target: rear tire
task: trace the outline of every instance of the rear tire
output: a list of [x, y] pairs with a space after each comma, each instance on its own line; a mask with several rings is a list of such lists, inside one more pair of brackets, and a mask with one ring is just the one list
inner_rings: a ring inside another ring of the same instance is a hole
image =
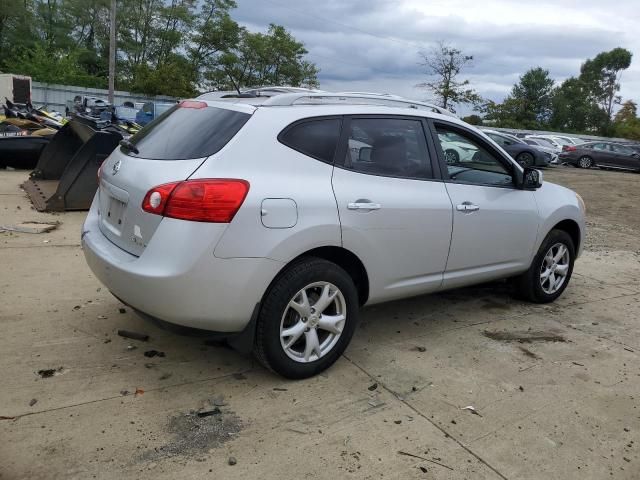
[[293, 264], [278, 276], [265, 296], [258, 318], [254, 355], [265, 367], [287, 378], [296, 379], [311, 377], [330, 367], [343, 353], [350, 341], [357, 324], [359, 309], [357, 290], [351, 277], [339, 266], [323, 259], [307, 257]]
[[593, 159], [586, 155], [579, 158], [577, 164], [580, 168], [587, 169], [591, 168], [594, 164]]
[[567, 287], [572, 274], [575, 258], [575, 247], [573, 241], [568, 233], [562, 230], [555, 229], [550, 232], [542, 243], [528, 270], [514, 279], [514, 284], [516, 296], [534, 303], [550, 303], [557, 299]]

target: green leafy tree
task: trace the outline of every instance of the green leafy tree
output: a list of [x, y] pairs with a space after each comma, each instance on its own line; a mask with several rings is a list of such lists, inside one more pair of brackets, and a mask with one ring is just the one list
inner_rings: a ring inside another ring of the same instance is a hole
[[425, 67], [426, 73], [430, 78], [428, 81], [417, 84], [416, 87], [426, 89], [430, 91], [438, 105], [455, 112], [455, 106], [463, 104], [480, 105], [482, 100], [479, 94], [471, 88], [469, 80], [459, 80], [458, 77], [464, 68], [468, 67], [473, 60], [473, 56], [464, 54], [461, 50], [454, 48], [443, 42], [438, 42], [437, 46], [428, 52], [421, 52], [420, 55], [423, 61], [421, 65]]
[[616, 48], [610, 51], [600, 53], [593, 59], [589, 59], [582, 65], [581, 69], [580, 78], [588, 88], [593, 99], [606, 113], [608, 120], [612, 118], [614, 106], [621, 103], [621, 98], [618, 94], [620, 87], [619, 81], [621, 72], [630, 66], [632, 58], [632, 53], [624, 48]]
[[188, 50], [188, 54], [191, 64], [192, 75], [200, 85], [206, 83], [205, 72], [215, 69], [222, 52], [227, 52], [239, 45], [242, 29], [230, 16], [229, 10], [237, 5], [233, 0], [204, 0], [196, 19], [195, 28], [190, 40], [191, 43]]
[[483, 121], [482, 117], [476, 114], [472, 114], [462, 118], [463, 121], [469, 124], [474, 125], [482, 125]]
[[[161, 94], [181, 97], [194, 95], [201, 88], [225, 86], [231, 88], [270, 84], [317, 85], [317, 68], [305, 59], [307, 51], [284, 27], [272, 25], [267, 34], [251, 33], [232, 19], [231, 10], [237, 6], [234, 0], [117, 0], [117, 17], [116, 88], [147, 94]], [[110, 12], [110, 0], [0, 0], [0, 70], [29, 75], [36, 81], [92, 87], [106, 87], [108, 75]]]
[[39, 82], [72, 85], [97, 88], [105, 88], [108, 80], [104, 77], [97, 77], [89, 74], [83, 69], [77, 51], [68, 54], [59, 52], [49, 52], [44, 44], [37, 44], [32, 50], [24, 53], [8, 62], [8, 69], [13, 72], [27, 73]]
[[318, 87], [317, 75], [318, 71], [314, 65], [303, 58], [308, 53], [303, 44], [295, 40], [291, 34], [282, 26], [271, 24], [267, 34], [249, 32], [245, 29], [241, 30], [239, 44], [234, 48], [222, 53], [216, 66], [206, 73], [207, 79], [219, 89], [231, 89], [240, 92], [241, 88], [271, 85], [282, 85], [312, 87]]
[[8, 61], [33, 46], [35, 35], [32, 28], [33, 24], [33, 6], [31, 0], [0, 0], [0, 71], [6, 71]]
[[511, 92], [501, 104], [490, 102], [484, 105], [483, 109], [486, 115], [487, 120], [491, 120], [498, 126], [531, 129], [542, 129], [548, 126], [553, 110], [554, 80], [550, 78], [548, 70], [537, 67], [529, 70], [521, 76], [519, 82], [513, 86]]
[[554, 80], [550, 78], [549, 71], [539, 67], [530, 70], [520, 77], [519, 83], [514, 86], [511, 93], [511, 97], [515, 102], [515, 108], [514, 115], [517, 122], [527, 128], [542, 128], [547, 125], [552, 111], [552, 99], [554, 91]]
[[615, 115], [613, 131], [616, 136], [634, 140], [640, 140], [640, 118], [638, 118], [637, 104], [633, 100], [628, 100], [622, 104], [621, 108]]
[[563, 82], [559, 88], [555, 92], [552, 103], [553, 109], [550, 124], [551, 128], [555, 130], [578, 133], [589, 133], [593, 134], [600, 133], [603, 125], [607, 121], [605, 112], [596, 104], [592, 101], [589, 87], [584, 81], [579, 78], [571, 77]]

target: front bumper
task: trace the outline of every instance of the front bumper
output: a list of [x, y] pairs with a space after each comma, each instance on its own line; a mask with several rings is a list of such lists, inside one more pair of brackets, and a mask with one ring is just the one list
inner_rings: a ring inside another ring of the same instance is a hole
[[99, 228], [97, 210], [94, 205], [90, 211], [82, 230], [82, 245], [87, 263], [98, 279], [118, 298], [135, 309], [157, 319], [183, 326], [219, 332], [241, 332], [249, 322], [256, 304], [260, 301], [269, 284], [283, 266], [282, 262], [261, 258], [244, 258], [218, 259], [213, 254], [215, 243], [211, 244], [211, 239], [194, 237], [191, 233], [181, 241], [178, 220], [164, 218], [140, 258], [132, 255], [115, 245], [103, 235]]

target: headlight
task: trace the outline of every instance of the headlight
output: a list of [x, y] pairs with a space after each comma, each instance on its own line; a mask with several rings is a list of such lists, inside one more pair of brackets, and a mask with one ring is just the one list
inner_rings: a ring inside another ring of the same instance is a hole
[[577, 199], [581, 209], [584, 212], [582, 213], [586, 213], [586, 206], [584, 201], [582, 197], [577, 193], [575, 193]]

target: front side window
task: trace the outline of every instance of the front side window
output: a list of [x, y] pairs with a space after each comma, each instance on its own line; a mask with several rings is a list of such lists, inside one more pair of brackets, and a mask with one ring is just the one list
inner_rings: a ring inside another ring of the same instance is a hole
[[340, 134], [341, 120], [336, 118], [332, 119], [323, 119], [304, 121], [294, 125], [286, 130], [279, 138], [282, 143], [302, 153], [327, 163], [332, 164]]
[[485, 148], [479, 139], [474, 139], [470, 133], [453, 130], [443, 126], [437, 126], [436, 130], [439, 142], [446, 162], [448, 176], [450, 180], [461, 183], [465, 183], [494, 186], [513, 186], [513, 178], [510, 170], [496, 155]]
[[422, 122], [418, 120], [386, 118], [355, 118], [350, 121], [348, 140], [348, 146], [344, 163], [345, 168], [363, 173], [408, 178], [424, 179], [433, 178]]

